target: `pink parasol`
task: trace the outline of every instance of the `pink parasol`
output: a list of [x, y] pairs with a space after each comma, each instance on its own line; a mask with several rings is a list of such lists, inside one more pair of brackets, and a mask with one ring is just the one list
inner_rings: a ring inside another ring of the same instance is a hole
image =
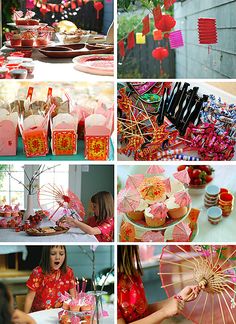
[[141, 240], [143, 242], [164, 242], [164, 237], [160, 231], [157, 232], [153, 231], [148, 231], [146, 232], [142, 235]]
[[191, 179], [190, 178], [188, 173], [187, 168], [181, 171], [179, 171], [173, 174], [174, 178], [185, 184], [189, 184]]
[[193, 246], [169, 246], [163, 248], [160, 260], [160, 275], [163, 287], [169, 297], [179, 294], [184, 287], [194, 285], [198, 285], [200, 289], [200, 293], [196, 299], [192, 300], [193, 294], [191, 293], [184, 298], [186, 302], [182, 314], [194, 323], [209, 323], [236, 324], [236, 293], [235, 289], [236, 265], [236, 246], [230, 245], [226, 246]]
[[164, 203], [160, 203], [158, 202], [156, 203], [155, 203], [150, 206], [150, 210], [153, 215], [158, 215], [159, 218], [166, 218], [167, 216], [168, 209], [166, 205]]
[[189, 206], [192, 200], [189, 194], [185, 191], [180, 191], [182, 192], [178, 192], [174, 194], [175, 201], [180, 207], [184, 207]]
[[192, 232], [188, 224], [182, 222], [174, 226], [174, 229], [172, 235], [174, 243], [175, 242], [189, 242], [190, 240], [190, 236]]
[[121, 190], [120, 190], [118, 195], [117, 198], [117, 209], [121, 212], [125, 213], [127, 212], [134, 211], [139, 205], [141, 197], [138, 191], [131, 188], [125, 188]]
[[161, 174], [165, 172], [165, 169], [160, 166], [154, 165], [151, 166], [150, 165], [146, 172], [149, 174]]
[[85, 211], [82, 203], [76, 194], [69, 190], [65, 190], [60, 186], [53, 185], [47, 184], [40, 188], [38, 195], [38, 199], [40, 207], [44, 210], [44, 209], [50, 211], [50, 217], [48, 218], [54, 220], [52, 221], [57, 221], [63, 216], [60, 211], [64, 211], [65, 209], [69, 211], [71, 216], [74, 217], [74, 216], [81, 220], [85, 215]]
[[143, 182], [144, 176], [143, 174], [137, 174], [133, 175], [129, 175], [127, 180], [126, 183], [125, 187], [128, 189], [133, 189], [131, 188], [135, 189]]
[[166, 178], [168, 179], [164, 179], [163, 182], [165, 184], [166, 192], [169, 193], [171, 192], [171, 185], [170, 178]]

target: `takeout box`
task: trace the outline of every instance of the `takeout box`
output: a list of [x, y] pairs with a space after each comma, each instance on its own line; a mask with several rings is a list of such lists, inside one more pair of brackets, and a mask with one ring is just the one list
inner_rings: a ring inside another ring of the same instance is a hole
[[51, 119], [51, 137], [52, 135], [51, 143], [52, 153], [55, 155], [73, 155], [77, 153], [77, 130], [78, 118], [68, 113], [59, 113], [58, 115]]
[[111, 126], [108, 121], [106, 117], [100, 114], [93, 114], [85, 119], [85, 158], [89, 160], [107, 160], [109, 157], [109, 144], [111, 132]]
[[17, 147], [17, 133], [18, 113], [16, 112], [10, 112], [6, 109], [0, 109], [0, 156], [12, 156], [16, 155]]

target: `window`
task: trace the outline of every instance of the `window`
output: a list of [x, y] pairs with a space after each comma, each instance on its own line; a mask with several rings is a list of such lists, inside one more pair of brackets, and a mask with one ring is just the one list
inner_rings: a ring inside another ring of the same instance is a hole
[[[24, 188], [23, 183], [27, 185], [28, 183], [28, 178], [31, 178], [33, 176], [34, 172], [38, 170], [39, 165], [25, 165], [15, 164], [13, 165], [0, 165], [0, 205], [8, 204], [13, 205], [19, 203], [21, 209], [25, 208], [26, 204], [28, 191]], [[56, 167], [52, 167], [52, 165], [45, 165], [45, 168], [50, 167], [50, 169], [42, 173], [39, 178], [35, 182], [35, 186], [39, 188], [49, 183], [53, 186], [61, 186], [65, 190], [69, 189], [80, 197], [81, 189], [81, 166], [73, 165], [69, 166], [68, 164], [64, 163], [63, 164], [53, 165]], [[34, 196], [34, 208], [40, 208], [38, 201], [38, 196], [36, 193]], [[11, 176], [7, 173], [11, 171]]]

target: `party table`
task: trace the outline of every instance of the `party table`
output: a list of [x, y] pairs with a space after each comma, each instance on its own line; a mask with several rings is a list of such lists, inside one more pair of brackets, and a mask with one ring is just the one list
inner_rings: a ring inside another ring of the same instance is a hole
[[[98, 75], [87, 73], [82, 72], [75, 69], [71, 58], [51, 58], [47, 57], [41, 53], [36, 49], [32, 49], [32, 57], [35, 64], [34, 77], [31, 77], [36, 81], [61, 81], [59, 80], [68, 81], [76, 81], [80, 80], [93, 81], [104, 80], [104, 78], [107, 80], [113, 80], [114, 76], [106, 76]], [[4, 53], [12, 52], [13, 50], [8, 48], [4, 46], [1, 50]]]
[[[73, 228], [69, 229], [69, 231], [63, 234], [54, 235], [48, 236], [30, 236], [23, 231], [19, 232], [15, 232], [15, 230], [13, 229], [6, 229], [0, 228], [0, 242], [29, 242], [33, 243], [40, 242], [97, 242], [97, 240], [95, 236], [86, 234], [83, 232], [78, 228]], [[49, 221], [44, 220], [40, 226], [42, 227], [55, 226], [55, 224]]]
[[[37, 324], [58, 324], [58, 314], [62, 309], [60, 308], [58, 309], [52, 309], [35, 312], [30, 314], [31, 317], [35, 320]], [[104, 306], [104, 310], [105, 310], [108, 312], [109, 316], [103, 318], [103, 324], [113, 324], [114, 322], [114, 306], [111, 304], [105, 304]]]
[[[192, 200], [192, 208], [198, 208], [200, 212], [197, 225], [197, 232], [192, 242], [197, 242], [201, 243], [206, 242], [235, 242], [236, 214], [236, 209], [235, 207], [229, 217], [223, 217], [222, 221], [217, 225], [213, 225], [208, 221], [207, 214], [207, 210], [204, 206], [204, 199], [205, 189], [190, 189], [189, 193], [190, 193]], [[235, 179], [236, 169], [236, 165], [213, 165], [212, 167], [215, 169], [213, 181], [210, 183], [220, 187], [221, 188], [227, 188], [235, 197], [236, 193], [236, 183]], [[148, 166], [119, 166], [117, 172], [119, 178], [121, 182], [123, 187], [126, 179], [128, 175], [145, 173]], [[164, 166], [166, 171], [164, 175], [169, 176], [176, 172], [177, 167], [180, 163], [176, 165], [172, 165]], [[123, 216], [120, 214], [118, 217], [118, 228], [120, 227]], [[184, 164], [188, 164], [187, 162]]]

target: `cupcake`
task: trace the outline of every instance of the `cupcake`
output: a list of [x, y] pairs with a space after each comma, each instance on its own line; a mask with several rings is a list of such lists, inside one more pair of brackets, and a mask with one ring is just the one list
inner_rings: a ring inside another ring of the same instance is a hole
[[159, 227], [165, 224], [167, 215], [167, 208], [165, 204], [163, 203], [157, 203], [153, 205], [152, 206], [145, 209], [145, 218], [146, 224], [150, 227]]
[[128, 217], [135, 221], [139, 221], [144, 219], [144, 211], [147, 207], [148, 209], [148, 203], [146, 202], [142, 199], [141, 199], [138, 207], [133, 211], [127, 213]]
[[121, 224], [120, 231], [120, 241], [123, 242], [134, 242], [135, 240], [135, 230], [134, 225], [128, 222], [124, 222]]
[[73, 300], [69, 299], [65, 301], [64, 300], [62, 308], [65, 310], [70, 310], [70, 302]]
[[12, 213], [12, 209], [11, 206], [7, 205], [5, 206], [4, 207], [4, 217], [11, 217]]
[[32, 33], [30, 32], [26, 32], [22, 34], [21, 45], [27, 47], [32, 47], [34, 43], [34, 38]]
[[12, 216], [14, 217], [18, 217], [19, 215], [19, 204], [18, 204], [13, 208], [12, 212]]
[[39, 46], [44, 46], [48, 45], [48, 40], [46, 36], [46, 38], [44, 37], [38, 37], [36, 40], [36, 45]]
[[79, 312], [81, 307], [78, 301], [79, 300], [71, 300], [69, 304], [70, 310], [72, 311]]
[[172, 196], [168, 199], [167, 199], [165, 203], [166, 203], [168, 210], [168, 215], [173, 219], [178, 219], [182, 217], [186, 214], [188, 209], [187, 206], [180, 206], [180, 205], [176, 203], [175, 198], [176, 197]]
[[138, 190], [141, 196], [147, 203], [152, 204], [156, 202], [163, 202], [166, 198], [166, 187], [163, 181], [163, 180], [158, 177], [151, 177], [149, 178], [145, 178], [140, 185], [139, 184]]
[[21, 46], [21, 36], [20, 34], [16, 34], [14, 35], [13, 35], [10, 41], [11, 46], [13, 47], [17, 46]]

